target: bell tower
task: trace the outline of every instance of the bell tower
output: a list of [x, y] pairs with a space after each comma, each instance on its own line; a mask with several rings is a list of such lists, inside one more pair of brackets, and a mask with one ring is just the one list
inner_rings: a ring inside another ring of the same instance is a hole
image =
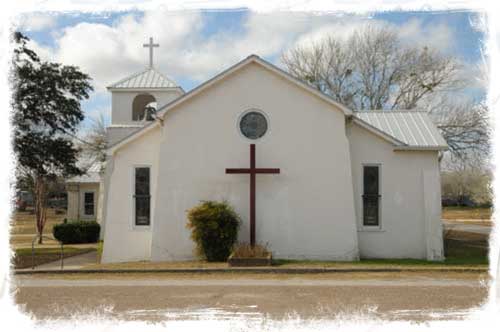
[[159, 72], [153, 65], [153, 49], [161, 46], [154, 42], [151, 36], [148, 43], [142, 46], [149, 49], [149, 63], [146, 68], [140, 71], [126, 77], [113, 84], [109, 85], [107, 89], [111, 94], [112, 99], [111, 112], [111, 125], [107, 128], [108, 140], [108, 146], [114, 144], [142, 127], [152, 120], [151, 114], [152, 110], [163, 106], [184, 94], [183, 89], [176, 83], [165, 75]]

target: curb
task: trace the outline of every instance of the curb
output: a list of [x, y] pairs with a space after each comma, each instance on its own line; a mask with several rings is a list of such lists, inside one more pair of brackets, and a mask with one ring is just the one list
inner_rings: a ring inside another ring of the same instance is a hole
[[488, 268], [397, 268], [271, 268], [258, 268], [246, 267], [244, 268], [200, 268], [144, 269], [123, 269], [119, 270], [105, 269], [79, 269], [51, 270], [47, 269], [43, 270], [14, 270], [14, 275], [50, 274], [85, 274], [100, 273], [104, 274], [143, 273], [169, 273], [173, 274], [184, 273], [200, 274], [219, 273], [257, 273], [280, 274], [306, 274], [329, 273], [343, 273], [364, 272], [368, 273], [379, 272], [397, 273], [406, 272], [441, 272], [445, 273], [452, 272], [477, 272], [488, 272]]

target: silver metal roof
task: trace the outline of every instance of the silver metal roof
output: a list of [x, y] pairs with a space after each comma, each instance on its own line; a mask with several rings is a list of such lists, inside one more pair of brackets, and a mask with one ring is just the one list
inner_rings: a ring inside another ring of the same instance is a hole
[[167, 77], [156, 70], [152, 67], [149, 67], [144, 70], [140, 72], [131, 75], [109, 86], [108, 85], [108, 89], [140, 89], [163, 88], [174, 88], [179, 87], [176, 83]]
[[370, 126], [403, 143], [402, 148], [443, 149], [447, 149], [447, 143], [441, 135], [438, 129], [434, 124], [426, 112], [420, 111], [365, 111], [361, 112], [354, 112], [354, 116]]
[[100, 172], [103, 166], [103, 162], [93, 162], [95, 163], [91, 164], [87, 170], [86, 174], [78, 176], [76, 176], [66, 180], [67, 183], [99, 183], [100, 181]]

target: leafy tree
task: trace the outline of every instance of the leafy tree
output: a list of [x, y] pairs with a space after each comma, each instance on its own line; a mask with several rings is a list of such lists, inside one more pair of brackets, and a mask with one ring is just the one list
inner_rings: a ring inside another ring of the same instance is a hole
[[41, 61], [37, 54], [27, 46], [29, 39], [20, 32], [15, 32], [14, 37], [15, 47], [13, 63], [13, 85], [14, 89], [12, 104], [14, 111], [13, 117], [14, 135], [13, 143], [18, 165], [18, 177], [24, 178], [26, 183], [31, 183], [34, 199], [37, 231], [40, 236], [38, 243], [42, 243], [42, 235], [46, 220], [48, 186], [52, 180], [59, 176], [79, 175], [83, 172], [76, 166], [78, 152], [71, 141], [78, 125], [84, 117], [80, 104], [82, 100], [89, 98], [89, 94], [93, 89], [90, 83], [90, 77], [73, 66], [66, 66], [56, 63]]

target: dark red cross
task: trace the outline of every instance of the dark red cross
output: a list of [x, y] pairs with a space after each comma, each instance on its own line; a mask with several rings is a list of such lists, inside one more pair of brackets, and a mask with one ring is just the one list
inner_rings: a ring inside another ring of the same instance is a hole
[[250, 168], [226, 168], [226, 174], [250, 174], [250, 242], [251, 246], [255, 246], [255, 222], [256, 200], [256, 174], [280, 174], [280, 168], [255, 168], [255, 144], [250, 144]]

